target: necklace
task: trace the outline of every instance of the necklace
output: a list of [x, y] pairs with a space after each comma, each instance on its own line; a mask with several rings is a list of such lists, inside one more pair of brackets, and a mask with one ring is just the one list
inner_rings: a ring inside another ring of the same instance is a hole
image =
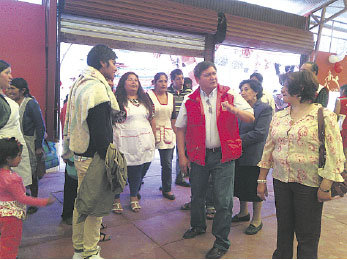
[[140, 103], [138, 99], [136, 99], [128, 98], [128, 99], [134, 106], [139, 107], [140, 105]]

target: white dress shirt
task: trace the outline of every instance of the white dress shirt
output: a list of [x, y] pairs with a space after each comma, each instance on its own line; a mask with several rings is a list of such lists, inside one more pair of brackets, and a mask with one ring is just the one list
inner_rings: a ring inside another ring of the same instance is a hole
[[[217, 88], [215, 88], [209, 95], [200, 89], [200, 94], [205, 116], [206, 141], [206, 148], [216, 148], [221, 146], [220, 141], [217, 125], [216, 116]], [[235, 92], [230, 89], [228, 93], [234, 95], [234, 106], [239, 109], [253, 113], [253, 109], [252, 108], [241, 95]], [[175, 126], [181, 128], [185, 128], [187, 125], [187, 112], [185, 104], [190, 95], [186, 95], [179, 112], [176, 122]]]

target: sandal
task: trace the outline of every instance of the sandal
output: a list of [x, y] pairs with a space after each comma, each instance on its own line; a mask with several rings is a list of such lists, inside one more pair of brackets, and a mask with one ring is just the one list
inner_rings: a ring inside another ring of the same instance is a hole
[[112, 204], [114, 205], [113, 206], [112, 211], [117, 214], [122, 214], [123, 209], [121, 203], [117, 202], [116, 202]]
[[111, 240], [111, 236], [106, 234], [107, 233], [100, 232], [100, 238], [99, 242], [105, 242]]
[[206, 218], [210, 220], [214, 219], [214, 214], [215, 216], [216, 211], [214, 207], [209, 207], [207, 208], [206, 209]]
[[100, 231], [101, 230], [108, 228], [106, 227], [108, 226], [104, 223], [101, 223]]
[[130, 202], [131, 210], [136, 213], [140, 211], [139, 210], [141, 209], [141, 206], [140, 206], [138, 201], [132, 201]]

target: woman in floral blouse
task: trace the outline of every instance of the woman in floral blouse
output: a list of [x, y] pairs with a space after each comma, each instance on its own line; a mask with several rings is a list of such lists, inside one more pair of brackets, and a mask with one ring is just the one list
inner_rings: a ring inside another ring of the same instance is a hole
[[324, 169], [318, 169], [319, 155], [318, 124], [317, 112], [321, 105], [313, 104], [318, 86], [318, 82], [314, 74], [308, 71], [290, 73], [284, 88], [284, 101], [292, 105], [281, 112], [276, 113], [271, 123], [269, 133], [262, 158], [258, 165], [260, 169], [257, 192], [260, 198], [265, 199], [267, 192], [266, 179], [269, 169], [273, 167], [273, 182], [275, 197], [277, 224], [277, 248], [273, 254], [273, 258], [293, 258], [293, 240], [295, 232], [298, 243], [297, 258], [317, 258], [318, 245], [321, 231], [321, 221], [323, 202], [331, 199], [331, 186], [333, 181], [344, 181], [340, 174], [344, 168], [344, 157], [341, 137], [335, 114], [327, 109], [323, 109], [325, 129], [326, 163]]

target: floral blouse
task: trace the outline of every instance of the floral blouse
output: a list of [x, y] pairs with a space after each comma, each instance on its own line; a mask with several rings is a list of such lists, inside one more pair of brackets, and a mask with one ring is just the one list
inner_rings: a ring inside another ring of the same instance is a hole
[[326, 163], [324, 168], [318, 169], [319, 153], [318, 124], [318, 110], [321, 105], [315, 103], [315, 108], [308, 114], [294, 123], [290, 115], [290, 107], [275, 114], [271, 123], [268, 137], [266, 142], [261, 160], [257, 166], [268, 169], [273, 168], [272, 177], [283, 182], [295, 182], [312, 187], [319, 187], [322, 178], [324, 178], [342, 183], [343, 179], [340, 173], [344, 171], [344, 165], [345, 157], [343, 152], [342, 141], [336, 117], [336, 114], [326, 109], [323, 110], [324, 117], [325, 131]]

